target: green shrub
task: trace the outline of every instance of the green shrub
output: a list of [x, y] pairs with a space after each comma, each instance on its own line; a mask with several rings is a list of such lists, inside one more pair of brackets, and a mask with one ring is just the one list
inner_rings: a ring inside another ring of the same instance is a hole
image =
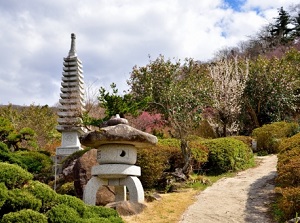
[[6, 223], [47, 223], [47, 217], [44, 215], [36, 211], [28, 209], [24, 209], [26, 210], [21, 210], [17, 212], [11, 212], [7, 214], [4, 215], [1, 222]]
[[104, 218], [100, 217], [96, 217], [94, 218], [84, 219], [83, 222], [86, 223], [124, 223], [124, 221], [119, 217], [114, 217]]
[[31, 209], [37, 211], [39, 211], [42, 205], [42, 202], [29, 192], [25, 190], [21, 189], [14, 189], [8, 191], [8, 196], [5, 202], [0, 211], [1, 215], [2, 216], [7, 213], [12, 212], [19, 211], [23, 209]]
[[53, 208], [46, 213], [46, 215], [48, 218], [48, 222], [53, 223], [77, 223], [82, 222], [82, 219], [81, 219], [79, 214], [78, 213], [74, 208], [70, 207], [66, 204], [60, 204], [53, 207]]
[[27, 168], [23, 164], [18, 158], [19, 157], [16, 157], [14, 153], [10, 151], [5, 143], [1, 142], [0, 143], [0, 162], [6, 162], [14, 164], [17, 164], [23, 168]]
[[119, 216], [116, 210], [104, 207], [98, 206], [86, 206], [86, 209], [83, 215], [84, 220], [85, 219], [102, 218], [107, 218], [107, 219], [111, 218], [115, 218], [115, 220], [120, 219], [120, 221], [115, 221], [118, 222], [123, 222], [121, 218]]
[[300, 149], [300, 133], [297, 134], [289, 138], [282, 140], [282, 142], [281, 142], [279, 147], [279, 151], [284, 153], [286, 151], [291, 149], [298, 148]]
[[[166, 139], [159, 139], [158, 143], [156, 146], [140, 149], [138, 151], [137, 165], [141, 167], [142, 174], [140, 178], [144, 188], [149, 188], [159, 187], [161, 177], [163, 176], [164, 172], [174, 172], [178, 168], [182, 168], [184, 165], [184, 160], [181, 152], [180, 145], [180, 140], [172, 138], [168, 138]], [[192, 154], [192, 158], [191, 162], [193, 166], [193, 169], [197, 170], [201, 169], [202, 165], [207, 161], [208, 153], [208, 149], [202, 143], [203, 139], [198, 137], [189, 137], [189, 145], [191, 149]]]
[[57, 204], [61, 204], [66, 205], [71, 208], [73, 208], [80, 216], [84, 216], [83, 215], [86, 210], [86, 206], [84, 202], [78, 198], [74, 197], [75, 196], [65, 195], [60, 195], [58, 194], [56, 198], [56, 200]]
[[277, 204], [276, 205], [279, 210], [280, 216], [276, 217], [279, 218], [279, 222], [286, 222], [286, 221], [296, 217], [297, 213], [299, 214], [300, 206], [300, 187], [287, 187], [285, 188], [276, 188], [277, 199], [276, 200]]
[[300, 187], [300, 133], [298, 133], [290, 138], [283, 140], [279, 147], [280, 152], [278, 155], [277, 172], [277, 176], [276, 181], [279, 187]]
[[6, 144], [0, 141], [0, 151], [2, 151], [6, 153], [10, 152], [10, 151]]
[[255, 152], [260, 153], [272, 154], [280, 152], [278, 147], [279, 147], [281, 140], [287, 137], [290, 137], [296, 134], [299, 130], [299, 125], [296, 123], [279, 122], [275, 122], [275, 123], [263, 125], [262, 127], [254, 129], [252, 133], [252, 135], [257, 141], [257, 147]]
[[61, 194], [65, 194], [75, 196], [76, 194], [74, 184], [74, 182], [66, 182], [57, 189], [57, 193]]
[[17, 151], [15, 154], [21, 162], [25, 165], [27, 170], [32, 173], [38, 173], [42, 171], [47, 171], [52, 168], [53, 163], [52, 162], [51, 158], [44, 154], [36, 151]]
[[219, 138], [213, 139], [203, 141], [203, 145], [207, 146], [209, 150], [208, 158], [208, 162], [206, 163], [206, 167], [210, 173], [217, 174], [226, 173], [224, 172], [241, 170], [253, 165], [254, 163], [253, 154], [251, 148], [244, 143], [239, 140], [232, 138]]
[[201, 171], [202, 167], [208, 160], [208, 152], [209, 154], [208, 148], [204, 145], [203, 144], [203, 139], [194, 140], [189, 143], [189, 147], [191, 148], [192, 158], [191, 162], [194, 172], [199, 171]]
[[36, 198], [40, 199], [42, 203], [42, 206], [40, 211], [44, 213], [50, 209], [56, 202], [57, 193], [51, 188], [47, 185], [38, 181], [31, 181], [23, 188], [33, 194]]
[[253, 138], [249, 136], [230, 136], [233, 138], [241, 141], [248, 145], [250, 147], [252, 147], [252, 144]]
[[1, 208], [7, 199], [8, 197], [8, 190], [4, 183], [0, 183], [0, 211], [1, 209]]
[[182, 161], [180, 149], [178, 140], [168, 139], [160, 139], [157, 145], [153, 147], [149, 147], [138, 150], [137, 165], [141, 167], [141, 173], [140, 179], [144, 188], [153, 188], [157, 186], [159, 180], [162, 176], [164, 171], [169, 171], [179, 165]]
[[23, 169], [19, 166], [15, 164], [12, 164], [0, 162], [0, 182], [4, 182], [6, 186], [8, 189], [15, 188], [19, 188], [29, 181], [30, 180], [34, 179], [33, 178], [32, 174]]
[[300, 133], [299, 133], [291, 137], [281, 141], [279, 148], [280, 151], [278, 155], [277, 170], [276, 184], [277, 188], [276, 189], [277, 195], [276, 206], [280, 214], [279, 218], [282, 222], [295, 217], [298, 212], [299, 215], [300, 205]]

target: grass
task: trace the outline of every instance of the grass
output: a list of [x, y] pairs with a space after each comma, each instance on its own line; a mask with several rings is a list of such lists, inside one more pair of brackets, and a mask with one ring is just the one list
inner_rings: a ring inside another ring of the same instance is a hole
[[179, 221], [181, 216], [189, 205], [193, 204], [195, 201], [195, 195], [200, 191], [189, 188], [191, 189], [186, 189], [179, 192], [170, 193], [164, 194], [160, 194], [162, 198], [161, 200], [157, 200], [149, 203], [146, 203], [147, 207], [143, 212], [137, 215], [131, 216], [125, 216], [121, 218], [127, 223], [170, 223], [174, 222], [174, 223]]
[[[162, 199], [151, 202], [146, 202], [147, 208], [143, 212], [137, 215], [131, 216], [122, 216], [123, 220], [127, 223], [175, 223], [179, 222], [182, 215], [188, 207], [196, 201], [196, 195], [202, 191], [210, 185], [201, 183], [197, 181], [187, 186], [189, 188], [184, 188], [177, 192], [161, 194]], [[215, 176], [208, 176], [204, 178], [211, 182], [212, 184], [221, 178], [226, 177], [230, 177], [234, 175], [234, 173], [228, 173], [223, 175]]]

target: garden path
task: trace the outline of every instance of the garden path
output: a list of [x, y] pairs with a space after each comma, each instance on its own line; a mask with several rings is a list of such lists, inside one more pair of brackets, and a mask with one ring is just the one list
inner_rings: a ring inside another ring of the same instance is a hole
[[196, 198], [196, 202], [188, 208], [182, 216], [180, 223], [214, 223], [218, 222], [233, 223], [272, 223], [270, 216], [269, 209], [274, 193], [274, 182], [276, 175], [277, 155], [269, 155], [262, 157], [256, 157], [259, 165], [253, 168], [237, 173], [236, 176], [228, 178], [223, 178], [215, 183], [199, 194]]

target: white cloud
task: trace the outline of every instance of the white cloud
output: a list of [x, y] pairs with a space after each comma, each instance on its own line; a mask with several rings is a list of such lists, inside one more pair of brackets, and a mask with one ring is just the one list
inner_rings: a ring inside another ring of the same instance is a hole
[[[256, 33], [262, 25], [268, 23], [277, 13], [277, 9], [281, 6], [287, 7], [293, 3], [297, 3], [296, 0], [268, 0], [264, 1], [250, 0], [246, 1], [244, 6], [240, 4], [242, 12], [229, 7], [229, 1], [193, 0], [145, 0], [141, 1], [127, 0], [94, 0], [78, 1], [66, 0], [62, 1], [54, 0], [50, 1], [26, 0], [11, 0], [1, 3], [0, 8], [1, 19], [0, 24], [1, 31], [0, 36], [0, 104], [12, 103], [17, 104], [55, 104], [59, 98], [63, 58], [67, 56], [70, 46], [70, 35], [73, 31], [77, 36], [77, 50], [79, 58], [83, 61], [83, 67], [86, 82], [91, 83], [95, 81], [100, 86], [109, 87], [110, 83], [115, 82], [120, 91], [127, 89], [126, 82], [134, 65], [143, 66], [148, 63], [148, 54], [153, 60], [161, 53], [167, 58], [180, 58], [191, 57], [198, 60], [206, 60], [211, 59], [215, 51], [226, 46], [233, 46], [248, 36]], [[238, 0], [239, 4], [243, 2]]]

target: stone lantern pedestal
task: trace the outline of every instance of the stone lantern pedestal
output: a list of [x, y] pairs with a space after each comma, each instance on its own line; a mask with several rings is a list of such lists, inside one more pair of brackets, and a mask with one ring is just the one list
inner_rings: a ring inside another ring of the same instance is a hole
[[[157, 138], [154, 136], [136, 129], [124, 123], [121, 118], [113, 120], [115, 125], [102, 128], [98, 131], [95, 131], [84, 134], [80, 139], [81, 143], [86, 146], [97, 148], [97, 160], [99, 164], [93, 167], [91, 171], [92, 177], [88, 182], [84, 190], [83, 199], [86, 204], [95, 205], [96, 201], [96, 194], [98, 189], [102, 186], [115, 186], [115, 201], [124, 201], [129, 200], [133, 202], [142, 203], [144, 202], [144, 191], [141, 183], [138, 178], [141, 174], [141, 168], [135, 165], [137, 158], [137, 150], [142, 147], [157, 144]], [[129, 193], [129, 199], [127, 197], [127, 189]]]

